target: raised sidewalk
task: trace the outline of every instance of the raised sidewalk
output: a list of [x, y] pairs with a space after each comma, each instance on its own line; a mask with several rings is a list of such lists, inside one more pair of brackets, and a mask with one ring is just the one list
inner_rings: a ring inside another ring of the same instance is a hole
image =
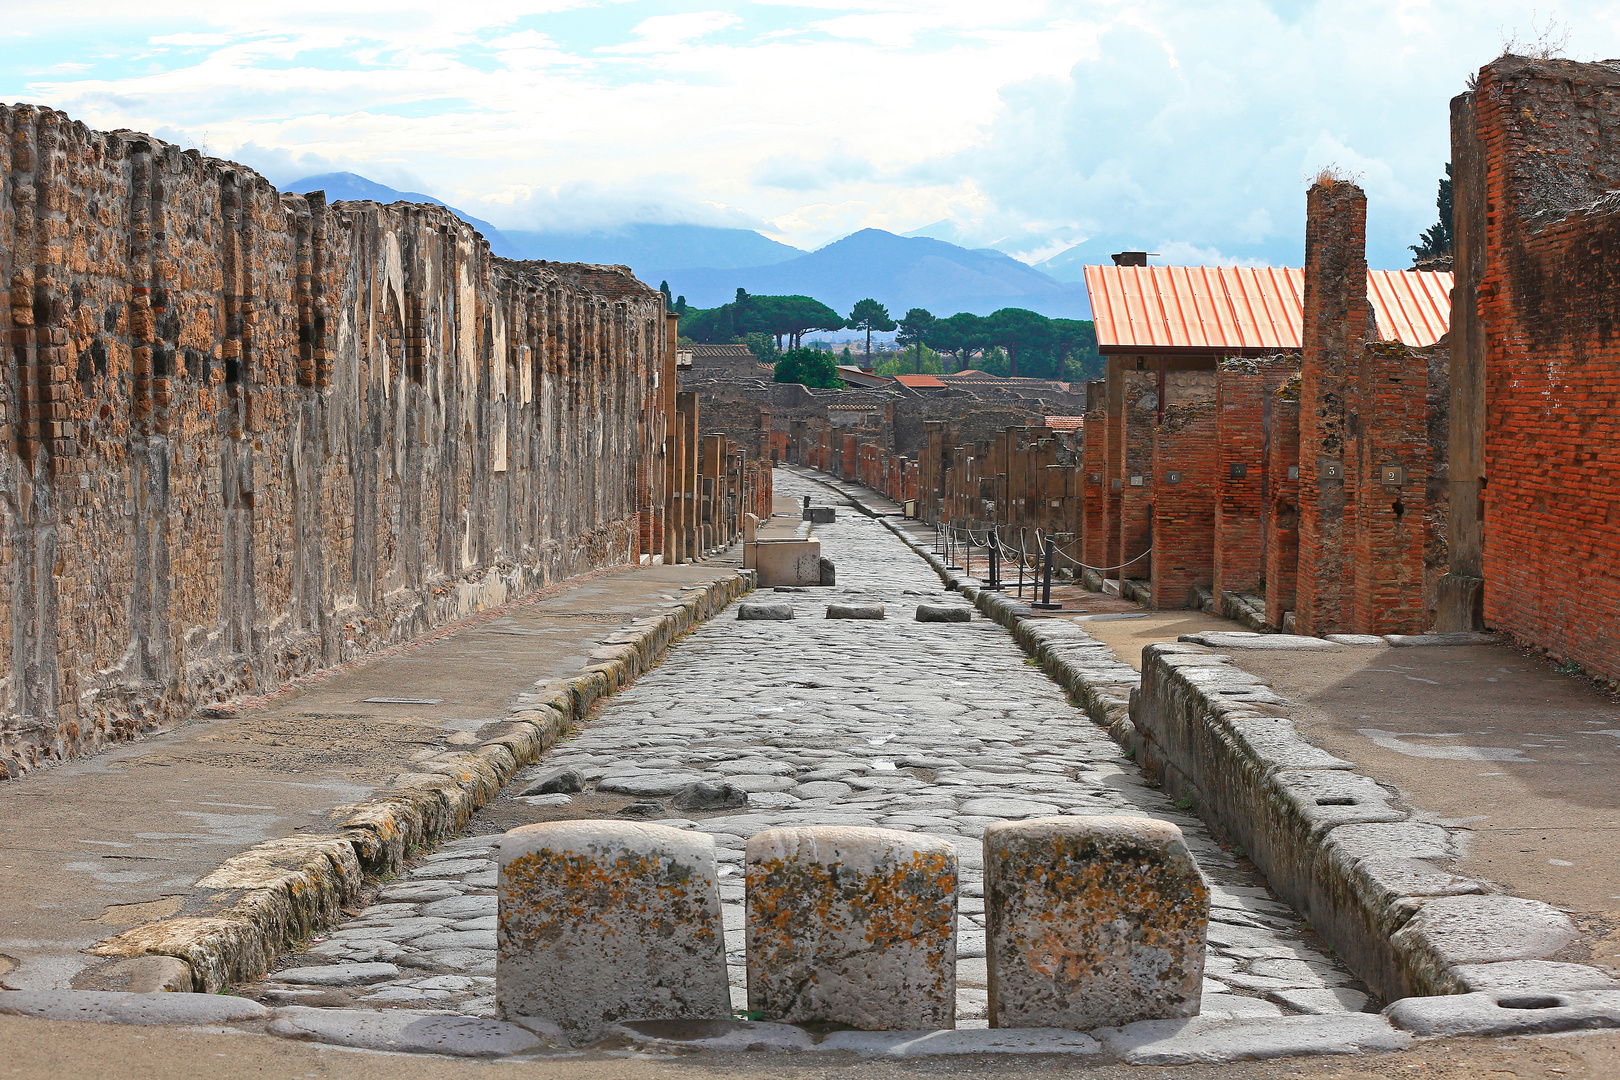
[[715, 563], [624, 568], [594, 573], [441, 628], [419, 640], [315, 676], [270, 697], [215, 710], [169, 730], [0, 785], [0, 981], [6, 989], [213, 989], [260, 973], [279, 948], [335, 918], [357, 895], [364, 875], [390, 874], [410, 851], [456, 829], [517, 770], [555, 742], [592, 703], [654, 664], [670, 641], [748, 590], [752, 573]]

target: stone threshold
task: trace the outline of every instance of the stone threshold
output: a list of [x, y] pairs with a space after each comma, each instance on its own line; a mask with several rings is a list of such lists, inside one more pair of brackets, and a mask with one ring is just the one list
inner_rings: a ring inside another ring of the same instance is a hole
[[212, 993], [267, 974], [278, 954], [296, 942], [339, 921], [343, 907], [359, 896], [366, 879], [398, 873], [407, 858], [459, 832], [474, 812], [494, 798], [519, 770], [535, 762], [602, 698], [619, 690], [656, 664], [672, 642], [754, 588], [755, 572], [741, 569], [695, 590], [673, 611], [630, 624], [619, 637], [594, 651], [582, 675], [538, 682], [509, 709], [507, 730], [469, 751], [451, 751], [423, 761], [369, 801], [339, 808], [334, 832], [283, 837], [259, 843], [229, 859], [198, 881], [198, 887], [239, 892], [234, 902], [218, 916], [176, 918], [141, 925], [91, 946], [91, 954], [131, 959], [135, 982], [170, 991]]

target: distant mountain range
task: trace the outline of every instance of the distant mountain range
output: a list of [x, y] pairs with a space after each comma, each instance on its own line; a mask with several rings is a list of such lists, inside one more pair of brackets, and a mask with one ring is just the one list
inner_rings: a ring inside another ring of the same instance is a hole
[[692, 225], [639, 223], [588, 231], [506, 231], [425, 194], [399, 191], [349, 172], [305, 177], [286, 187], [295, 193], [324, 190], [329, 201], [356, 200], [424, 202], [446, 206], [484, 235], [494, 253], [503, 257], [629, 265], [641, 280], [655, 286], [664, 280], [693, 307], [714, 307], [732, 300], [739, 286], [754, 294], [807, 294], [845, 313], [861, 298], [875, 297], [896, 317], [915, 306], [943, 316], [966, 310], [983, 316], [1003, 307], [1024, 307], [1050, 317], [1091, 318], [1086, 290], [1077, 282], [1078, 259], [1051, 259], [1063, 280], [992, 249], [971, 249], [930, 237], [899, 235], [867, 228], [809, 253], [744, 229]]

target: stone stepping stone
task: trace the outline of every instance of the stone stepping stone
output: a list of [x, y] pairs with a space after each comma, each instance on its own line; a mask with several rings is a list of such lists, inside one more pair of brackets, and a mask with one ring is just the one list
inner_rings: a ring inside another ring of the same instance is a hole
[[829, 604], [826, 609], [826, 619], [863, 620], [881, 620], [885, 618], [884, 606], [880, 604]]
[[295, 968], [272, 973], [270, 978], [282, 983], [310, 986], [351, 986], [388, 980], [399, 977], [399, 968], [391, 963], [359, 963]]
[[864, 1030], [948, 1028], [954, 1026], [957, 862], [953, 847], [938, 837], [870, 828], [823, 826], [773, 829], [754, 836], [746, 847], [748, 1008], [766, 1018], [790, 1023], [829, 1022]]
[[991, 1024], [998, 1027], [1047, 1027], [1079, 1030], [1199, 1014], [1209, 895], [1177, 827], [1155, 819], [1118, 816], [1050, 818], [992, 824], [984, 831], [983, 853]]
[[585, 820], [542, 823], [515, 829], [503, 835], [500, 848], [500, 896], [496, 998], [501, 1015], [539, 1018], [554, 1025], [577, 1046], [598, 1040], [617, 1019], [721, 1019], [730, 1013], [715, 846], [708, 834], [640, 823]]
[[373, 1050], [440, 1054], [480, 1058], [502, 1057], [540, 1048], [544, 1043], [529, 1031], [512, 1023], [461, 1016], [416, 1013], [403, 1010], [339, 1010], [295, 1006], [279, 1009], [265, 1030], [274, 1035]]
[[970, 622], [972, 617], [972, 609], [959, 605], [918, 604], [915, 615], [917, 622], [936, 623], [960, 623]]
[[737, 619], [741, 621], [788, 621], [794, 619], [794, 610], [791, 603], [781, 602], [770, 603], [766, 602], [753, 602], [749, 603], [739, 603], [737, 611]]

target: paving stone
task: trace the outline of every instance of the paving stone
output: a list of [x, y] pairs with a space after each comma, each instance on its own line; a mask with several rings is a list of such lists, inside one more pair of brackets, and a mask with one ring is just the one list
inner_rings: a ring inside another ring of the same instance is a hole
[[792, 603], [780, 602], [775, 603], [755, 602], [738, 603], [737, 612], [737, 619], [743, 621], [787, 621], [794, 619], [794, 609]]
[[350, 986], [383, 981], [398, 977], [400, 968], [390, 963], [362, 963], [293, 968], [274, 973], [274, 977], [278, 982], [311, 986]]
[[451, 919], [459, 919], [489, 915], [494, 915], [497, 911], [497, 897], [490, 895], [462, 895], [433, 902], [421, 906], [422, 916]]
[[968, 800], [961, 805], [960, 811], [962, 815], [995, 819], [1013, 819], [1050, 816], [1058, 814], [1060, 808], [1056, 804], [1038, 801], [1001, 797], [982, 797]]
[[1101, 1046], [1093, 1037], [1074, 1031], [1030, 1029], [1007, 1030], [837, 1031], [826, 1036], [815, 1049], [823, 1051], [844, 1050], [867, 1056], [906, 1058], [955, 1055], [1038, 1054], [1088, 1055], [1099, 1053]]
[[1425, 951], [1437, 959], [1441, 967], [1497, 961], [1546, 959], [1574, 939], [1577, 932], [1568, 915], [1545, 903], [1516, 897], [1463, 895], [1429, 899], [1391, 938], [1396, 947]]
[[545, 1045], [533, 1033], [514, 1024], [491, 1020], [394, 1010], [383, 1011], [324, 1009], [294, 1006], [276, 1010], [266, 1029], [272, 1035], [367, 1049], [400, 1052], [429, 1053], [478, 1058], [502, 1057], [537, 1049]]
[[1518, 960], [1493, 963], [1459, 965], [1449, 971], [1468, 992], [1491, 991], [1515, 993], [1543, 993], [1566, 990], [1620, 990], [1620, 983], [1602, 970], [1584, 965], [1533, 960]]
[[521, 792], [521, 796], [533, 796], [575, 793], [583, 791], [585, 778], [578, 768], [569, 766], [546, 769], [531, 781]]
[[425, 935], [412, 941], [412, 945], [419, 949], [433, 951], [449, 949], [483, 949], [494, 950], [496, 946], [496, 934], [494, 930], [465, 932], [457, 931], [447, 931]]
[[456, 859], [431, 863], [414, 868], [410, 872], [411, 878], [443, 878], [458, 877], [464, 874], [482, 869], [488, 864], [486, 859]]
[[730, 1011], [714, 845], [708, 835], [653, 825], [591, 821], [563, 821], [524, 826], [504, 834], [500, 850], [501, 883], [497, 999], [502, 1016], [537, 1017], [558, 1025], [575, 1042], [594, 1042], [614, 1021], [724, 1018]]
[[952, 846], [928, 835], [864, 828], [817, 827], [772, 830], [753, 837], [746, 846], [748, 1009], [768, 1019], [795, 1022], [834, 1022], [865, 1030], [950, 1027], [954, 1018], [957, 860]]
[[1104, 1028], [1092, 1032], [1108, 1051], [1130, 1065], [1154, 1065], [1217, 1064], [1240, 1060], [1296, 1056], [1398, 1051], [1410, 1046], [1410, 1035], [1391, 1026], [1383, 1017], [1371, 1014], [1340, 1014], [1328, 1016], [1295, 1016], [1272, 1018], [1230, 1018], [1225, 1015], [1144, 1021], [1116, 1028]]
[[706, 781], [701, 775], [689, 772], [677, 771], [658, 774], [605, 778], [597, 783], [597, 792], [654, 797], [675, 795], [688, 787]]
[[519, 796], [516, 800], [536, 809], [541, 809], [569, 805], [572, 801], [572, 796], [567, 794], [549, 794], [537, 796]]
[[841, 620], [881, 620], [885, 618], [884, 606], [880, 604], [829, 604], [826, 609], [826, 618]]
[[133, 1025], [235, 1023], [260, 1019], [269, 1013], [263, 1005], [245, 998], [213, 994], [161, 992], [137, 993], [72, 990], [0, 990], [0, 1013], [61, 1021], [79, 1021]]
[[1465, 994], [1399, 999], [1384, 1010], [1385, 1015], [1398, 1026], [1421, 1036], [1514, 1035], [1620, 1027], [1620, 990], [1577, 990], [1537, 993], [1486, 991]]
[[1335, 650], [1343, 647], [1337, 643], [1319, 638], [1281, 634], [1265, 634], [1235, 631], [1206, 631], [1199, 633], [1180, 635], [1178, 641], [1199, 644], [1218, 649], [1267, 650]]
[[1197, 1014], [1202, 985], [1208, 898], [1200, 873], [1175, 825], [1147, 817], [1049, 818], [990, 826], [983, 839], [991, 1023], [998, 1027], [1058, 1027], [1075, 1029]]
[[972, 609], [962, 605], [930, 604], [918, 604], [915, 615], [916, 621], [932, 623], [947, 623], [970, 622], [972, 618]]
[[1367, 646], [1383, 646], [1387, 644], [1382, 636], [1362, 634], [1329, 634], [1324, 636], [1324, 640], [1346, 645]]
[[1276, 991], [1271, 995], [1275, 1000], [1299, 1012], [1309, 1014], [1330, 1014], [1344, 1012], [1362, 1012], [1369, 1002], [1368, 996], [1360, 991], [1341, 987], [1319, 989], [1293, 989]]
[[817, 1038], [803, 1028], [788, 1024], [727, 1019], [638, 1021], [623, 1023], [617, 1027], [637, 1043], [658, 1046], [674, 1046], [723, 1052], [753, 1050], [808, 1051], [817, 1048]]

